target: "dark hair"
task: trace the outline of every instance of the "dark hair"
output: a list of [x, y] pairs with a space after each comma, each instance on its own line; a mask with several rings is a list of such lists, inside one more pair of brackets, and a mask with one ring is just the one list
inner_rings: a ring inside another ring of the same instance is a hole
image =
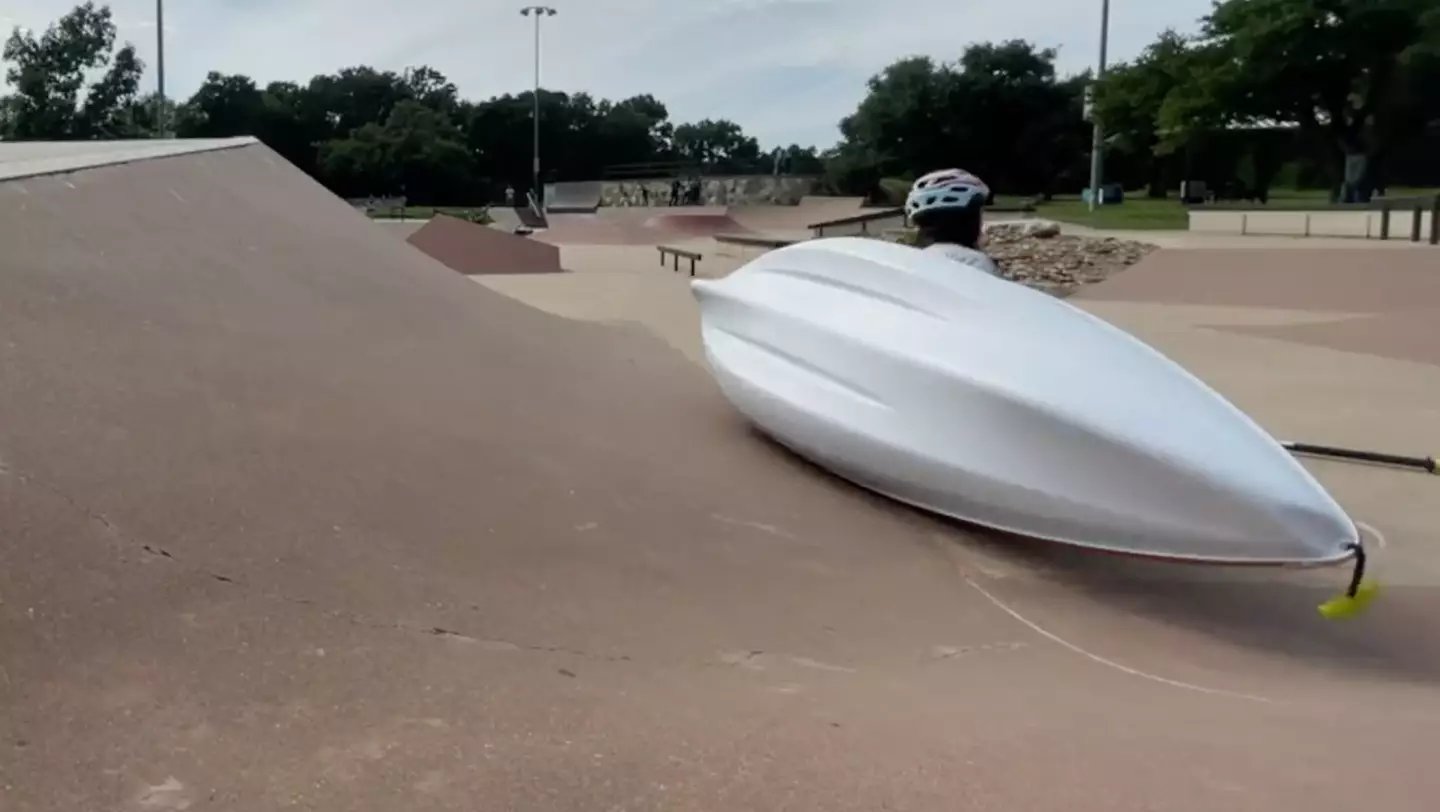
[[911, 220], [917, 228], [923, 241], [930, 243], [949, 243], [961, 245], [970, 248], [978, 248], [979, 240], [982, 230], [982, 217], [983, 203], [977, 200], [972, 205], [962, 208], [939, 209], [918, 213]]

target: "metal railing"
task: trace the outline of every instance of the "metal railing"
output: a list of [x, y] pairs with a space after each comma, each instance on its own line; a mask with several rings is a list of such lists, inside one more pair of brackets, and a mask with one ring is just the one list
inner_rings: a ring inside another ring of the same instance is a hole
[[1379, 239], [1386, 240], [1390, 238], [1392, 214], [1397, 210], [1410, 212], [1410, 242], [1421, 242], [1426, 210], [1430, 214], [1427, 240], [1430, 245], [1440, 245], [1440, 193], [1430, 197], [1382, 198], [1379, 202], [1379, 209], [1381, 214]]

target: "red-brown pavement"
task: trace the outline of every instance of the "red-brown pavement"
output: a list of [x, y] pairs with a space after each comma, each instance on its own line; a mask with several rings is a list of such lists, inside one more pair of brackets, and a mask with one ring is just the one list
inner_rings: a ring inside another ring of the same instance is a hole
[[[859, 493], [780, 453], [745, 430], [699, 367], [639, 327], [618, 328], [549, 316], [460, 277], [374, 225], [258, 145], [0, 185], [0, 464], [0, 809], [9, 810], [601, 810], [1275, 810], [1432, 809], [1440, 784], [1431, 763], [1440, 728], [1434, 584], [1405, 578], [1365, 617], [1344, 625], [1322, 622], [1312, 608], [1344, 573], [1228, 575], [1063, 552], [1051, 546], [987, 538]], [[1160, 337], [1189, 328], [1137, 308], [1134, 322]], [[1393, 497], [1420, 477], [1364, 471]], [[1210, 331], [1277, 352], [1310, 347]], [[1392, 531], [1390, 545], [1415, 551], [1426, 539]]]

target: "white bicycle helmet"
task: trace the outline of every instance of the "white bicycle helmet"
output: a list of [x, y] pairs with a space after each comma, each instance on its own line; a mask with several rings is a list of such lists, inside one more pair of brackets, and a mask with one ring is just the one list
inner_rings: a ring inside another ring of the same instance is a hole
[[930, 172], [915, 181], [905, 203], [905, 212], [912, 221], [917, 215], [932, 211], [951, 209], [965, 209], [974, 206], [983, 206], [991, 191], [979, 178], [964, 170], [952, 168]]

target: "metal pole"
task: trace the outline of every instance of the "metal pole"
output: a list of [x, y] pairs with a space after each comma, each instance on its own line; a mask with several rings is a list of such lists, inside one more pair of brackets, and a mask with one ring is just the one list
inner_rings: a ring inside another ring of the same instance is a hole
[[532, 163], [532, 185], [537, 202], [544, 208], [543, 190], [541, 186], [540, 129], [540, 78], [541, 16], [553, 16], [558, 13], [556, 9], [547, 6], [535, 5], [522, 8], [520, 13], [524, 16], [534, 15], [534, 81], [532, 122], [533, 126]]
[[[1093, 212], [1099, 203], [1100, 189], [1103, 179], [1103, 143], [1104, 135], [1102, 125], [1098, 116], [1094, 116], [1093, 131], [1089, 210]], [[1095, 85], [1098, 93], [1098, 86], [1105, 75], [1107, 58], [1110, 0], [1102, 0], [1102, 13], [1098, 68], [1095, 79]]]
[[543, 206], [544, 197], [540, 181], [541, 162], [540, 155], [540, 127], [539, 123], [540, 111], [540, 42], [541, 10], [537, 7], [534, 22], [534, 74], [532, 128], [533, 141], [532, 146], [532, 162], [533, 186], [537, 199], [542, 201]]
[[1327, 457], [1403, 467], [1416, 468], [1432, 474], [1440, 474], [1440, 466], [1434, 457], [1407, 456], [1373, 451], [1351, 449], [1298, 442], [1283, 441], [1280, 445], [1293, 453], [1303, 455]]
[[156, 0], [157, 87], [156, 114], [157, 137], [163, 138], [167, 137], [165, 98], [165, 61], [163, 0]]

